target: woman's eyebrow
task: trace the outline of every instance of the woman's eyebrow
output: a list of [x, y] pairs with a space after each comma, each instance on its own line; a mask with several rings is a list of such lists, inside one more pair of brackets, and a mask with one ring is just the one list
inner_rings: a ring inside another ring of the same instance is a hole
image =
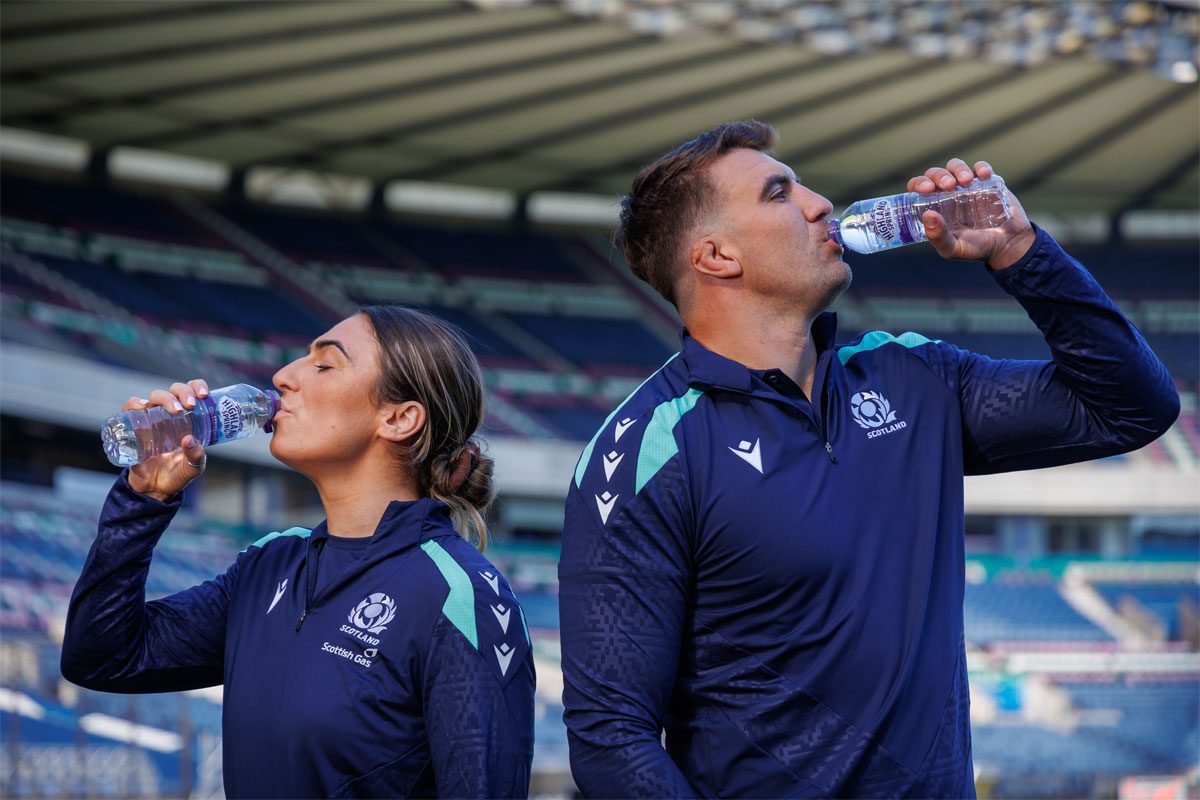
[[315, 351], [329, 347], [337, 347], [348, 360], [353, 361], [340, 341], [335, 339], [318, 339], [310, 344], [308, 349], [309, 355]]

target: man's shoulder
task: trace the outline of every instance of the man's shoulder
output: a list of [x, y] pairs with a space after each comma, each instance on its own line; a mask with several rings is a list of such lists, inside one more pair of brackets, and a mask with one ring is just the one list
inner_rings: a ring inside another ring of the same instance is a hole
[[836, 356], [843, 365], [847, 364], [852, 360], [861, 361], [869, 358], [902, 354], [921, 355], [926, 348], [944, 344], [941, 340], [930, 338], [920, 333], [909, 331], [896, 335], [880, 330], [873, 330], [864, 333], [847, 344], [838, 345], [834, 348]]
[[705, 391], [689, 384], [689, 375], [682, 359], [674, 358], [646, 381], [615, 409], [582, 453], [573, 480], [573, 493], [584, 497], [587, 505], [595, 511], [601, 524], [605, 525], [613, 514], [642, 492], [650, 482], [680, 450], [677, 428], [685, 416], [693, 415]]

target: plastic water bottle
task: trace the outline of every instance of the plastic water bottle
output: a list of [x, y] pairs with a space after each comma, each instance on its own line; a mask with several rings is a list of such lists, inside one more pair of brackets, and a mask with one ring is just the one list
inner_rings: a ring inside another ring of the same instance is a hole
[[249, 436], [261, 430], [272, 432], [271, 420], [279, 408], [280, 396], [276, 390], [261, 390], [246, 384], [238, 384], [210, 391], [208, 397], [198, 398], [195, 408], [180, 414], [172, 414], [162, 407], [121, 412], [109, 418], [101, 430], [103, 448], [110, 462], [118, 466], [130, 466], [160, 455], [182, 449], [182, 440], [190, 433], [204, 447]]
[[842, 217], [828, 222], [830, 237], [844, 248], [866, 255], [928, 239], [921, 218], [924, 211], [933, 210], [941, 214], [951, 232], [996, 227], [1004, 224], [1011, 214], [1007, 192], [1002, 178], [994, 174], [986, 180], [976, 179], [964, 186], [960, 185], [951, 190], [926, 194], [911, 192], [856, 202], [847, 208]]

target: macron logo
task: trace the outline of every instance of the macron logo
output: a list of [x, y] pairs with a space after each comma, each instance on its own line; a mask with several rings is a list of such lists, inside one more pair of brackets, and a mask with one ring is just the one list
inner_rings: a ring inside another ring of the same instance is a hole
[[502, 643], [499, 647], [493, 645], [499, 666], [503, 677], [505, 675], [516, 650], [506, 643]]
[[596, 500], [597, 506], [603, 522], [606, 524], [615, 502], [619, 495], [614, 495], [607, 491], [602, 495], [596, 495]]
[[745, 440], [741, 441], [737, 448], [732, 447], [727, 448], [732, 452], [754, 468], [761, 474], [763, 473], [760, 446], [760, 439], [756, 438], [752, 447], [750, 442]]
[[627, 418], [617, 422], [614, 433], [614, 442], [618, 442], [621, 437], [626, 431], [636, 420], [632, 418]]
[[479, 574], [486, 580], [488, 584], [497, 595], [500, 595], [498, 580], [500, 576], [495, 575], [490, 572], [480, 572]]
[[623, 458], [624, 454], [618, 454], [615, 450], [604, 457], [604, 471], [606, 476], [606, 480], [611, 481], [612, 476], [618, 466]]
[[282, 597], [286, 588], [289, 579], [284, 579], [279, 585], [276, 591], [273, 599], [268, 609], [267, 614], [269, 614], [277, 604]]
[[504, 633], [506, 634], [508, 629], [511, 612], [511, 608], [506, 609], [502, 603], [491, 607], [492, 612], [501, 626]]

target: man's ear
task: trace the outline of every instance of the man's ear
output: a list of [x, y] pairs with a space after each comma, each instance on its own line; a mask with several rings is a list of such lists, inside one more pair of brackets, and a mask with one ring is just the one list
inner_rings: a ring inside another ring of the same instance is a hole
[[743, 271], [738, 252], [731, 240], [721, 234], [710, 234], [701, 237], [693, 242], [689, 254], [690, 264], [693, 269], [703, 275], [714, 278], [725, 279], [740, 277]]
[[404, 442], [419, 433], [426, 423], [426, 412], [423, 405], [415, 401], [407, 401], [402, 403], [392, 404], [386, 404], [381, 410], [379, 429], [379, 435], [384, 439], [395, 442]]

